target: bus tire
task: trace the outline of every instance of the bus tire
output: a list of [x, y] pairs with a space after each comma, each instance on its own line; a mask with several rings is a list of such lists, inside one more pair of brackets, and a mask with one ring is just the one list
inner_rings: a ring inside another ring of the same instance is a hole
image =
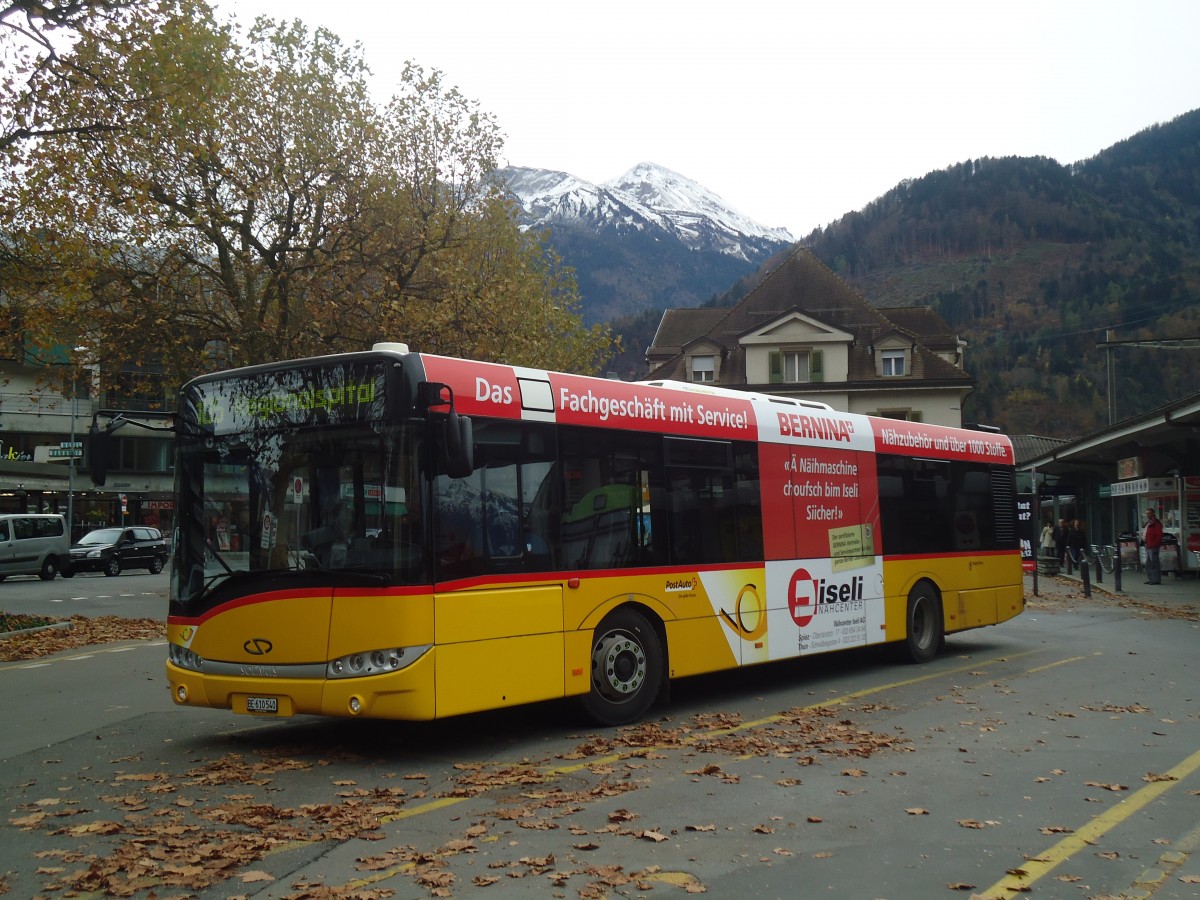
[[907, 657], [911, 662], [919, 664], [931, 661], [943, 646], [945, 638], [941, 599], [936, 589], [929, 581], [920, 581], [909, 593], [907, 604], [905, 649]]
[[653, 703], [660, 689], [664, 668], [664, 658], [659, 634], [645, 616], [633, 609], [621, 608], [609, 614], [594, 631], [591, 656], [591, 689], [583, 698], [584, 711], [598, 724], [609, 726], [630, 724], [640, 719]]

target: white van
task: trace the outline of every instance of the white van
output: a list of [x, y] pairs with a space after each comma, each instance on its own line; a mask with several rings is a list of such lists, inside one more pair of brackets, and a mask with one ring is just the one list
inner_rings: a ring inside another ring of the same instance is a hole
[[63, 516], [43, 514], [0, 514], [0, 582], [10, 575], [35, 574], [45, 581], [52, 580], [70, 560], [70, 544]]

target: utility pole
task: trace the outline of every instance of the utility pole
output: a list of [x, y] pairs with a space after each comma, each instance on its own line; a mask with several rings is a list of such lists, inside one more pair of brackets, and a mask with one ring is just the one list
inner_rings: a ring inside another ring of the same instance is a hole
[[1113, 339], [1113, 329], [1107, 329], [1105, 336], [1106, 365], [1107, 383], [1107, 403], [1108, 423], [1109, 427], [1114, 424], [1116, 416], [1115, 391], [1115, 381], [1112, 343]]
[[67, 531], [68, 539], [71, 544], [75, 543], [74, 530], [74, 490], [76, 427], [77, 405], [77, 383], [74, 368], [72, 374], [72, 386], [70, 433], [70, 455], [68, 459]]
[[1104, 342], [1097, 342], [1097, 346], [1103, 348], [1107, 355], [1108, 424], [1113, 425], [1116, 419], [1115, 376], [1113, 352], [1117, 347], [1139, 347], [1172, 350], [1191, 350], [1200, 349], [1200, 335], [1180, 338], [1158, 339], [1137, 339], [1113, 341], [1113, 331], [1110, 329], [1106, 331]]

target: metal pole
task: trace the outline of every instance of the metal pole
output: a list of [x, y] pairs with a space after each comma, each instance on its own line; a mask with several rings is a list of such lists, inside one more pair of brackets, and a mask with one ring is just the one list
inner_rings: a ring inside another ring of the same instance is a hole
[[73, 371], [71, 388], [72, 392], [71, 407], [70, 438], [70, 454], [68, 458], [68, 486], [67, 509], [67, 533], [69, 543], [74, 543], [73, 519], [73, 486], [75, 466], [76, 419], [77, 413], [77, 394], [76, 373]]
[[1113, 333], [1111, 329], [1106, 331], [1105, 341], [1107, 345], [1106, 350], [1108, 424], [1111, 426], [1115, 421], [1115, 402], [1114, 381], [1113, 348], [1111, 344]]
[[1112, 517], [1113, 537], [1113, 545], [1115, 550], [1114, 571], [1114, 589], [1118, 592], [1122, 592], [1122, 566], [1119, 521], [1117, 513], [1117, 498], [1110, 498], [1110, 508]]
[[1033, 489], [1033, 501], [1035, 521], [1034, 538], [1036, 545], [1034, 553], [1033, 582], [1033, 597], [1039, 597], [1039, 567], [1041, 563], [1041, 542], [1040, 531], [1036, 529], [1036, 524], [1041, 522], [1040, 490], [1038, 484], [1036, 466], [1031, 469]]

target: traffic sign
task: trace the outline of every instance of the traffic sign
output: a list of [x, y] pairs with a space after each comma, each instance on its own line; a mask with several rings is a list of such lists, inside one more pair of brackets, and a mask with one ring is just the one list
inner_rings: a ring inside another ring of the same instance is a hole
[[82, 458], [83, 454], [82, 449], [65, 447], [52, 447], [48, 449], [48, 458]]

